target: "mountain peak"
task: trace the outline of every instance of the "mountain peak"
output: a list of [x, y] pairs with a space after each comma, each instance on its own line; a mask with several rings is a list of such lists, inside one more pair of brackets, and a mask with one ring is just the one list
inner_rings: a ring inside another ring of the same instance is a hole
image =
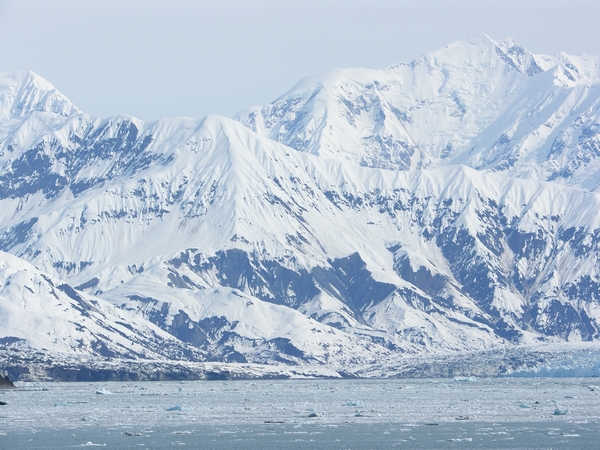
[[502, 40], [492, 41], [495, 46], [495, 52], [504, 62], [518, 72], [529, 77], [534, 76], [543, 72], [548, 69], [541, 66], [537, 57], [527, 50], [522, 47], [512, 38], [508, 38]]
[[0, 73], [0, 120], [4, 120], [26, 116], [34, 112], [49, 112], [68, 117], [73, 116], [82, 112], [71, 101], [46, 80], [32, 71], [19, 71], [17, 72]]

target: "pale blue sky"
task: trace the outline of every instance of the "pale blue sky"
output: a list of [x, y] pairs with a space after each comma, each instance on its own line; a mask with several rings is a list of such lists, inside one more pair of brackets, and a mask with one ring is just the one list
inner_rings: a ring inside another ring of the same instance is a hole
[[511, 36], [533, 53], [600, 54], [600, 0], [422, 0], [418, 1], [388, 0], [217, 0], [0, 0], [0, 71], [31, 69], [46, 78], [87, 113], [104, 117], [122, 113], [148, 120], [174, 116], [202, 117], [208, 114], [231, 116], [244, 107], [268, 103], [286, 91], [305, 76], [338, 67], [383, 68], [398, 62], [409, 61], [428, 51], [442, 47], [451, 42], [484, 34], [499, 39]]

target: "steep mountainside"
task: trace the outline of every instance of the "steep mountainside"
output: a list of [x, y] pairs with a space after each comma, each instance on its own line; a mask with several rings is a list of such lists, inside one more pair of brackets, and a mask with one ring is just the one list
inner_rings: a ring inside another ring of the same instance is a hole
[[195, 360], [325, 367], [338, 373], [386, 375], [413, 356], [497, 350], [501, 348], [599, 341], [600, 326], [600, 196], [593, 191], [598, 185], [597, 60], [567, 56], [545, 57], [530, 54], [509, 40], [497, 42], [485, 38], [451, 45], [409, 65], [398, 65], [384, 71], [346, 70], [307, 79], [271, 105], [241, 113], [237, 121], [211, 115], [203, 120], [175, 119], [146, 123], [123, 115], [102, 119], [86, 116], [40, 77], [30, 72], [0, 76], [0, 174], [0, 251], [0, 290], [0, 339], [10, 348], [44, 349], [50, 353], [110, 354], [120, 358]]
[[119, 309], [100, 299], [88, 296], [47, 275], [20, 259], [4, 252], [0, 252], [0, 328], [3, 334], [0, 340], [4, 348], [25, 349], [30, 346], [56, 353], [74, 353], [82, 357], [91, 356], [116, 357], [127, 359], [206, 359], [204, 355], [192, 348], [186, 346], [163, 331], [133, 314]]
[[346, 159], [365, 166], [404, 170], [461, 164], [523, 178], [553, 181], [593, 190], [600, 184], [600, 142], [598, 138], [600, 127], [600, 75], [598, 59], [561, 54], [551, 57], [532, 54], [511, 40], [497, 41], [484, 37], [466, 42], [457, 42], [407, 64], [399, 64], [384, 70], [342, 69], [305, 79], [273, 103], [262, 107], [251, 108], [238, 114], [237, 119], [254, 131], [298, 150], [327, 157]]
[[12, 119], [22, 118], [34, 112], [51, 112], [58, 115], [69, 117], [82, 112], [48, 82], [31, 71], [26, 72], [4, 73], [0, 74], [0, 120], [4, 121]]

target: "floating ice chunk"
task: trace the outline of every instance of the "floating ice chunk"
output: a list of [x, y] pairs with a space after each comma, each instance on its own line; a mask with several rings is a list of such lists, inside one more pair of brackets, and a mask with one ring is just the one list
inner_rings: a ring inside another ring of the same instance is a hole
[[90, 441], [86, 442], [88, 443], [82, 444], [81, 445], [81, 446], [90, 447], [104, 447], [107, 445], [105, 444], [96, 444]]
[[58, 407], [62, 407], [69, 406], [69, 403], [65, 401], [62, 402], [54, 403], [53, 406]]
[[477, 380], [477, 378], [473, 376], [458, 376], [453, 378], [453, 381], [458, 382], [476, 382]]
[[103, 388], [99, 390], [97, 390], [96, 389], [95, 394], [102, 395], [110, 395], [113, 393]]
[[522, 402], [518, 405], [521, 408], [527, 408], [525, 409], [531, 408], [531, 406], [526, 404]]
[[359, 400], [350, 400], [352, 401], [347, 401], [345, 405], [348, 406], [353, 406], [355, 407], [364, 405], [363, 404], [363, 402]]
[[125, 436], [142, 436], [142, 434], [140, 433], [135, 433], [127, 431], [123, 434], [125, 434]]
[[95, 417], [91, 416], [85, 416], [80, 419], [82, 421], [94, 421], [99, 420]]
[[466, 415], [464, 416], [459, 416], [455, 417], [455, 420], [472, 420], [474, 419], [470, 416]]
[[183, 408], [179, 405], [175, 405], [170, 407], [165, 411], [181, 411], [182, 409]]
[[460, 442], [464, 441], [471, 442], [472, 440], [472, 438], [451, 438], [447, 440], [449, 441], [456, 442]]
[[553, 403], [555, 407], [555, 411], [554, 411], [553, 415], [557, 416], [560, 415], [565, 415], [569, 413], [569, 409], [561, 410], [559, 404], [555, 401], [557, 400], [550, 400], [549, 404], [550, 403]]

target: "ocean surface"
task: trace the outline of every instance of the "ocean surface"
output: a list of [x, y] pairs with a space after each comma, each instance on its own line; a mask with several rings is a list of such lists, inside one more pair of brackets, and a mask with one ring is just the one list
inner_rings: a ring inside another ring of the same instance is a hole
[[456, 379], [237, 381], [74, 383], [19, 383], [18, 389], [0, 391], [0, 420], [0, 449], [59, 449], [89, 447], [120, 449], [162, 449], [178, 447], [204, 449], [385, 449], [409, 448], [422, 449], [469, 448], [504, 449], [600, 449], [600, 380], [596, 378], [540, 379], [486, 379], [460, 378]]

